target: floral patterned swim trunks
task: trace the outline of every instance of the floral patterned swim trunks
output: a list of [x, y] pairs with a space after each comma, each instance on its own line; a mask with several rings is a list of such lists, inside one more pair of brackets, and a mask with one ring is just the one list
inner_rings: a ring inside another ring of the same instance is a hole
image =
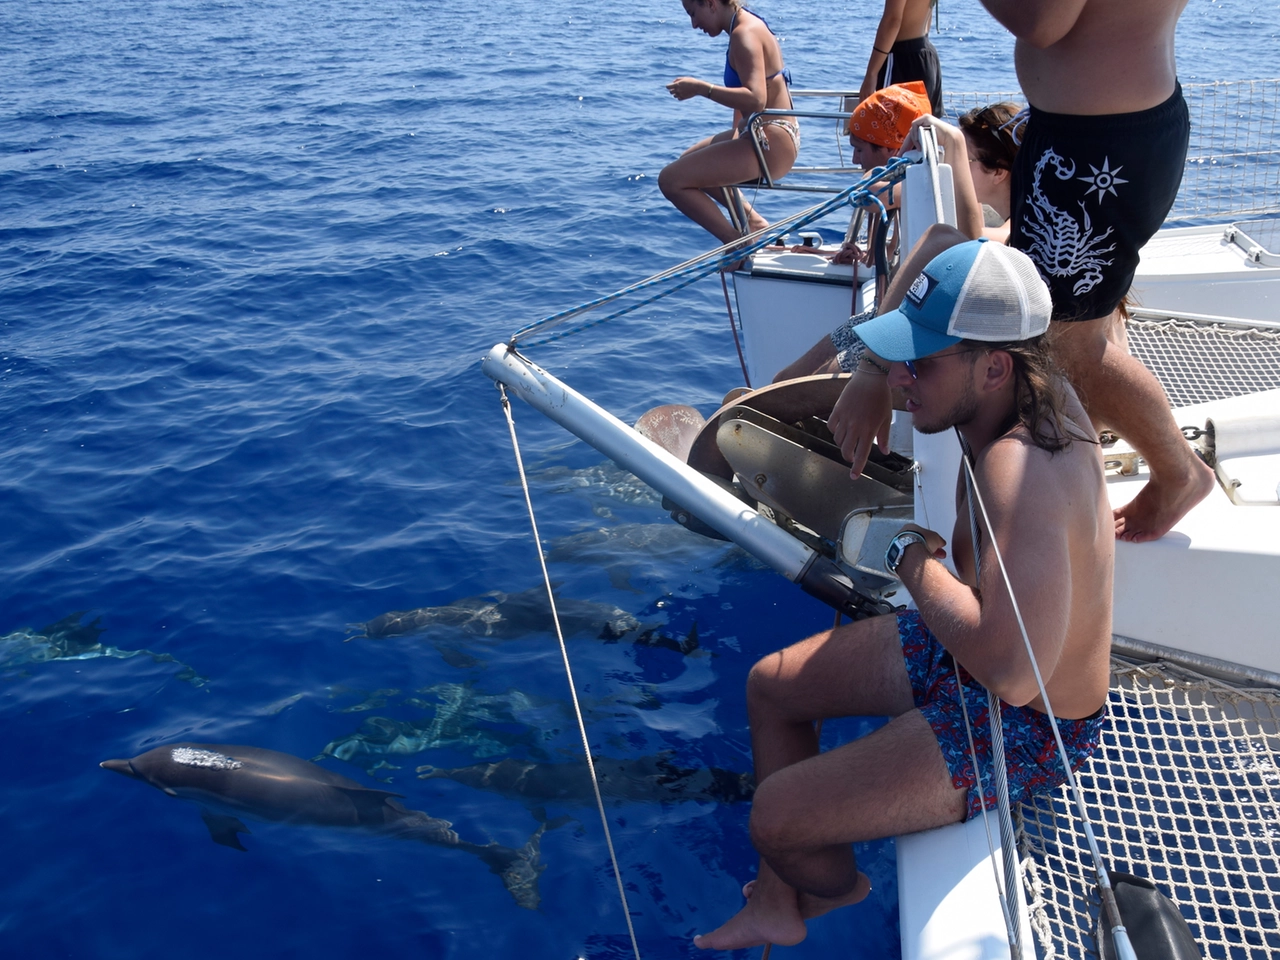
[[[934, 732], [956, 789], [967, 789], [967, 821], [980, 813], [977, 787], [953, 658], [924, 624], [917, 610], [907, 610], [897, 615], [899, 637], [915, 703]], [[1048, 716], [1030, 707], [1015, 707], [1002, 702], [1001, 710], [1010, 801], [1012, 805], [1051, 791], [1066, 781]], [[985, 808], [996, 807], [988, 713], [988, 692], [961, 667], [959, 671], [982, 775]], [[1106, 705], [1085, 719], [1057, 721], [1073, 770], [1078, 769], [1098, 745], [1107, 710]]]

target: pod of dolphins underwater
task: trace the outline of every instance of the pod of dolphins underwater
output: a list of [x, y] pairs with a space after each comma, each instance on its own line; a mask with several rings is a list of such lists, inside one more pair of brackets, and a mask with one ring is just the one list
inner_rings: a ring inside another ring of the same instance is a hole
[[[402, 794], [362, 784], [307, 759], [255, 746], [182, 742], [158, 746], [132, 758], [105, 760], [99, 765], [196, 805], [214, 843], [245, 852], [239, 835], [251, 833], [244, 820], [298, 825], [357, 829], [474, 855], [499, 878], [518, 906], [532, 910], [539, 907], [540, 843], [544, 833], [574, 819], [566, 816], [548, 820], [543, 803], [589, 804], [594, 797], [586, 760], [553, 763], [511, 758], [512, 743], [491, 742], [475, 721], [492, 720], [503, 726], [521, 712], [556, 708], [511, 689], [500, 695], [478, 694], [466, 684], [441, 683], [424, 691], [437, 697], [432, 720], [421, 724], [368, 716], [359, 732], [330, 743], [316, 760], [332, 757], [376, 771], [388, 765], [384, 757], [466, 743], [477, 756], [502, 755], [501, 761], [447, 769], [422, 764], [415, 769], [420, 780], [447, 779], [524, 803], [540, 823], [521, 849], [462, 839], [450, 821], [404, 806]], [[451, 641], [471, 637], [513, 639], [552, 629], [545, 592], [538, 588], [514, 594], [495, 592], [410, 611], [392, 611], [356, 626], [348, 638], [384, 639], [427, 633], [448, 664], [465, 669], [477, 662]], [[594, 758], [602, 794], [607, 802], [745, 802], [755, 790], [752, 775], [716, 768], [684, 768], [662, 754], [628, 759]], [[50, 660], [145, 655], [169, 662], [169, 656], [102, 646], [98, 619], [86, 625], [78, 612], [39, 631], [23, 630], [0, 638], [0, 666], [10, 670]], [[612, 605], [570, 600], [557, 603], [566, 636], [591, 635], [610, 644], [627, 636], [636, 645], [668, 649], [683, 656], [699, 654], [696, 626], [684, 637], [671, 636]], [[183, 663], [180, 678], [199, 684], [206, 681]], [[406, 704], [428, 706], [413, 697]]]

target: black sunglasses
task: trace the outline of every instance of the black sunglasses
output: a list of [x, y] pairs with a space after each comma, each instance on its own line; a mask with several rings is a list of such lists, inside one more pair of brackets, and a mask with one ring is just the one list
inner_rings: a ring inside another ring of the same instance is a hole
[[940, 353], [916, 360], [906, 360], [902, 362], [913, 380], [918, 380], [918, 370], [916, 364], [927, 360], [930, 361], [943, 358], [977, 351], [983, 349], [979, 347], [968, 347], [948, 353]]

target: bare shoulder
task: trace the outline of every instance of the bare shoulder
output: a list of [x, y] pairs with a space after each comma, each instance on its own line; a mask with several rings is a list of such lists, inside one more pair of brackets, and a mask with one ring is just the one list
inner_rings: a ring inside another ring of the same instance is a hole
[[1002, 506], [1007, 509], [1018, 503], [1033, 499], [1044, 490], [1044, 477], [1048, 463], [1048, 454], [1035, 445], [1026, 429], [1019, 426], [987, 446], [977, 458], [975, 473], [983, 496], [998, 508]]
[[771, 32], [765, 21], [751, 11], [744, 8], [740, 11], [751, 16], [743, 22], [742, 27], [734, 31], [730, 38], [731, 44], [736, 41], [741, 40], [755, 46], [759, 46], [764, 42], [766, 37], [772, 37]]
[[1019, 426], [989, 445], [978, 459], [977, 474], [981, 479], [984, 495], [1009, 508], [1033, 508], [1043, 515], [1057, 516], [1072, 505], [1091, 506], [1104, 494], [1102, 483], [1102, 468], [1098, 450], [1089, 433], [1082, 430], [1062, 450], [1050, 451], [1036, 444], [1027, 428]]

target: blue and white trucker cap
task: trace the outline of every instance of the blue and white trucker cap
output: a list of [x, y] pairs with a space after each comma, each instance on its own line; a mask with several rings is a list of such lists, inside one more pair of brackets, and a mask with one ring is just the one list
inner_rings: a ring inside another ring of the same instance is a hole
[[929, 262], [908, 290], [899, 308], [858, 325], [855, 332], [877, 356], [890, 361], [917, 360], [965, 339], [992, 342], [1026, 340], [1047, 331], [1052, 310], [1050, 292], [1029, 256], [1016, 249], [983, 239], [951, 246]]

